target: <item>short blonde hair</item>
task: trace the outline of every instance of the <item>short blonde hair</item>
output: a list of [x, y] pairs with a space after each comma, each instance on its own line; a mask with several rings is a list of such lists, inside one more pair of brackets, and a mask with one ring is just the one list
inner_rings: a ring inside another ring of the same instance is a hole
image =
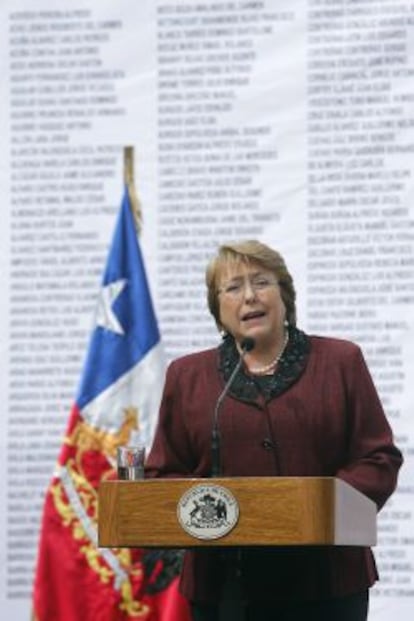
[[254, 263], [258, 264], [275, 275], [280, 287], [281, 296], [286, 308], [286, 319], [290, 325], [296, 326], [296, 294], [291, 275], [281, 254], [261, 242], [254, 240], [225, 243], [219, 247], [216, 254], [209, 263], [206, 270], [207, 299], [209, 309], [214, 318], [219, 329], [221, 328], [219, 299], [218, 298], [218, 280], [223, 269], [230, 264], [247, 264]]

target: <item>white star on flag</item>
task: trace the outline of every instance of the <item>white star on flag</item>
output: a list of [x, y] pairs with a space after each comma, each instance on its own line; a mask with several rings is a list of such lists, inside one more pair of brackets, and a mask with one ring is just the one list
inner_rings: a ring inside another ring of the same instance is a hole
[[96, 314], [96, 325], [120, 335], [124, 335], [124, 331], [112, 308], [112, 306], [124, 288], [127, 282], [125, 279], [120, 279], [102, 287], [98, 298]]

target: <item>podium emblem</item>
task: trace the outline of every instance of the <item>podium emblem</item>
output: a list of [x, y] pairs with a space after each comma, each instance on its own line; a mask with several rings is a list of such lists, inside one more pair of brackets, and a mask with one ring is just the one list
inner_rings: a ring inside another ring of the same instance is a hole
[[231, 492], [226, 488], [220, 485], [212, 484], [204, 484], [194, 486], [187, 491], [180, 499], [177, 508], [177, 514], [178, 520], [183, 529], [195, 538], [204, 540], [215, 539], [222, 537], [231, 531], [237, 523], [239, 516], [239, 508], [237, 500]]

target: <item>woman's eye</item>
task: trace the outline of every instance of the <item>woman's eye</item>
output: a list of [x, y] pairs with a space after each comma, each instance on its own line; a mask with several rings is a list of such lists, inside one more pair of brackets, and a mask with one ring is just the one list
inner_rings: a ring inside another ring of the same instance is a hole
[[266, 279], [259, 279], [252, 282], [253, 286], [260, 288], [264, 288], [268, 286], [269, 285], [269, 281]]
[[233, 293], [238, 291], [241, 289], [241, 285], [235, 284], [231, 285], [228, 285], [225, 290], [225, 291], [229, 293]]

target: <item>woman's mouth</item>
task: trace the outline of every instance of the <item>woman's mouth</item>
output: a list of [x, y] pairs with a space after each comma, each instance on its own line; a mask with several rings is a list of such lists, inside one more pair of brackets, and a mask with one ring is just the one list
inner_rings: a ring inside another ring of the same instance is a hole
[[258, 319], [259, 319], [265, 316], [265, 312], [263, 311], [250, 311], [242, 316], [241, 319], [242, 322], [246, 322], [251, 321]]

